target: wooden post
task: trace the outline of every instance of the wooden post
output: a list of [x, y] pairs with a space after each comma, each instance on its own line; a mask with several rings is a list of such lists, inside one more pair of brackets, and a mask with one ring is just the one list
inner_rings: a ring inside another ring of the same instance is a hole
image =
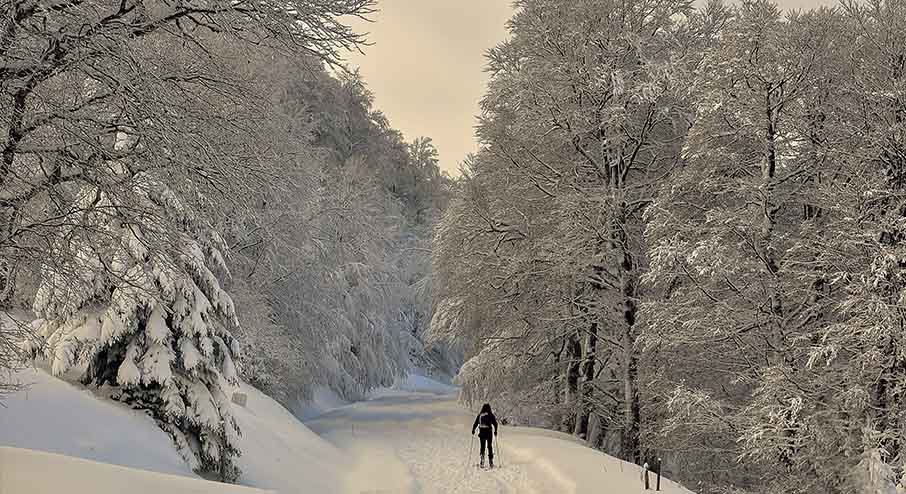
[[656, 487], [656, 491], [660, 492], [661, 476], [662, 458], [657, 458], [657, 468]]
[[644, 472], [644, 488], [646, 491], [650, 489], [649, 478], [649, 465], [646, 461], [643, 466]]

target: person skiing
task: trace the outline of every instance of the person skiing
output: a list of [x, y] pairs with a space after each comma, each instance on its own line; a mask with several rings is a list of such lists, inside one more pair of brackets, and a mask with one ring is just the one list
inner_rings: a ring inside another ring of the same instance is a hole
[[492, 428], [493, 426], [493, 436], [497, 435], [498, 424], [489, 404], [485, 402], [474, 422], [472, 429], [473, 436], [477, 427], [479, 431], [480, 447], [480, 467], [484, 468], [485, 450], [487, 449], [490, 469], [494, 467], [494, 458]]

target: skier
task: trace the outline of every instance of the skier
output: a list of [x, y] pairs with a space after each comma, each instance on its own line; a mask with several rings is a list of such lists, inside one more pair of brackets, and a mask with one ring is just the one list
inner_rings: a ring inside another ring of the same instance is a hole
[[493, 436], [497, 435], [498, 424], [496, 418], [492, 412], [490, 404], [485, 403], [475, 420], [472, 429], [472, 433], [474, 436], [476, 428], [479, 429], [480, 449], [480, 467], [484, 467], [485, 450], [487, 446], [489, 464], [490, 469], [494, 467], [494, 458], [492, 430], [493, 425]]

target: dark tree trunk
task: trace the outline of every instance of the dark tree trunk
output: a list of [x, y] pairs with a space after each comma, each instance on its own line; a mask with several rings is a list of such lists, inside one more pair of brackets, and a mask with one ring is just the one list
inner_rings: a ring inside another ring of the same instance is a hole
[[594, 321], [590, 326], [588, 333], [586, 336], [584, 348], [584, 357], [582, 363], [582, 372], [581, 395], [574, 432], [575, 435], [584, 439], [588, 439], [588, 433], [589, 419], [592, 407], [594, 388], [594, 381], [595, 377], [598, 323]]
[[634, 276], [635, 267], [633, 258], [623, 229], [619, 229], [620, 234], [618, 240], [619, 245], [622, 256], [620, 267], [621, 312], [624, 325], [621, 344], [624, 356], [623, 361], [623, 395], [624, 421], [621, 442], [621, 448], [624, 459], [638, 464], [641, 460], [640, 429], [640, 407], [637, 378], [638, 370], [638, 363], [635, 348], [635, 326], [637, 309], [636, 300], [637, 281]]
[[561, 430], [565, 432], [571, 432], [575, 425], [575, 406], [579, 399], [578, 389], [580, 373], [581, 355], [581, 345], [577, 334], [570, 334], [566, 342], [566, 371], [564, 405], [564, 412], [561, 426]]
[[0, 225], [2, 225], [2, 230], [0, 230], [0, 309], [10, 309], [12, 305], [12, 301], [15, 289], [17, 268], [17, 260], [15, 251], [12, 248], [12, 237], [18, 224], [19, 216], [15, 208], [4, 208], [0, 210]]

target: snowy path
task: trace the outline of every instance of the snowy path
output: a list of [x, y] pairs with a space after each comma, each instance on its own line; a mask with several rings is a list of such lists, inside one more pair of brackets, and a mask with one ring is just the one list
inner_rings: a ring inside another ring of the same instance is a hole
[[[353, 494], [416, 493], [420, 494], [561, 493], [641, 494], [638, 468], [587, 448], [566, 435], [536, 429], [501, 427], [497, 457], [500, 468], [484, 472], [474, 467], [478, 457], [476, 438], [472, 451], [472, 459], [468, 458], [471, 438], [469, 431], [474, 415], [455, 402], [454, 397], [400, 392], [335, 410], [305, 424], [351, 458], [344, 491]], [[689, 493], [668, 482], [664, 482], [664, 493]]]
[[[551, 483], [549, 478], [535, 478], [520, 460], [509, 456], [505, 442], [497, 460], [502, 467], [492, 471], [483, 471], [474, 467], [478, 457], [478, 440], [474, 439], [471, 462], [469, 456], [471, 437], [468, 432], [473, 418], [450, 397], [412, 394], [400, 394], [382, 397], [336, 410], [306, 424], [316, 433], [350, 454], [355, 463], [350, 468], [348, 491], [354, 493], [476, 493], [524, 493], [563, 492], [563, 486], [547, 485]], [[503, 441], [507, 432], [504, 427], [501, 432]]]

